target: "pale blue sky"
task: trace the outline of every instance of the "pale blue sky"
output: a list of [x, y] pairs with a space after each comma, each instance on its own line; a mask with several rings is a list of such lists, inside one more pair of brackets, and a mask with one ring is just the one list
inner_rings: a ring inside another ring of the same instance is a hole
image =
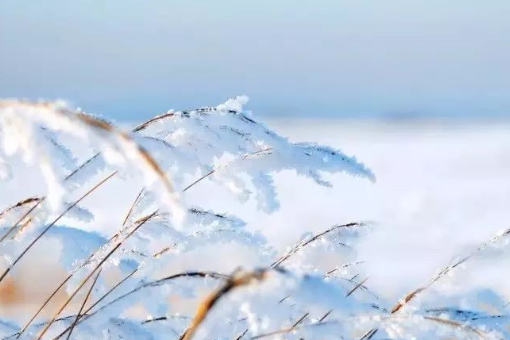
[[230, 96], [246, 94], [252, 98], [249, 107], [259, 116], [322, 116], [329, 117], [394, 115], [482, 116], [510, 116], [510, 0], [340, 0], [329, 1], [295, 0], [188, 0], [184, 1], [96, 0], [0, 0], [0, 97], [65, 98], [87, 110], [126, 120], [147, 117], [170, 108], [185, 108], [218, 103]]

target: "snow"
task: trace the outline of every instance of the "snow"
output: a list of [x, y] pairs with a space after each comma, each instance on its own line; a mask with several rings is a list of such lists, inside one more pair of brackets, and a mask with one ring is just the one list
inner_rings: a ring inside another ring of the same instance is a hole
[[[293, 181], [282, 178], [277, 183], [281, 200], [286, 203], [276, 215], [282, 215], [281, 219], [290, 219], [289, 224], [330, 225], [339, 221], [375, 221], [373, 231], [364, 239], [358, 249], [360, 258], [367, 260], [372, 284], [396, 292], [387, 295], [394, 297], [426, 280], [454, 257], [465, 255], [508, 227], [507, 203], [510, 198], [510, 161], [510, 122], [402, 122], [297, 121], [271, 124], [275, 129], [298, 140], [306, 139], [339, 146], [363, 159], [377, 175], [377, 184], [337, 177], [333, 179], [334, 189], [324, 190], [300, 183], [303, 193], [295, 192]], [[480, 283], [499, 286], [510, 294], [494, 277], [500, 274], [487, 268], [487, 272], [477, 274], [470, 278]], [[298, 238], [300, 232], [286, 227], [288, 238]], [[299, 206], [307, 203], [307, 212], [292, 211], [291, 206]], [[494, 256], [490, 260], [494, 266], [505, 259]], [[325, 198], [318, 200], [305, 200], [309, 196]], [[402, 275], [401, 269], [406, 267], [406, 275]]]
[[[248, 98], [242, 95], [216, 106], [184, 111], [171, 110], [127, 132], [103, 120], [68, 107], [67, 103], [31, 103], [14, 100], [0, 102], [0, 174], [7, 174], [0, 183], [0, 206], [7, 209], [0, 216], [1, 237], [17, 222], [21, 225], [0, 243], [0, 270], [16, 264], [0, 285], [0, 335], [6, 338], [20, 330], [63, 279], [73, 273], [64, 287], [23, 333], [22, 338], [53, 339], [76, 322], [71, 339], [161, 339], [185, 337], [185, 329], [196, 339], [254, 337], [277, 333], [280, 338], [355, 339], [373, 333], [373, 339], [507, 338], [509, 289], [504, 279], [509, 234], [506, 225], [510, 195], [509, 159], [510, 147], [510, 124], [485, 122], [458, 123], [438, 122], [325, 121], [271, 120], [264, 126], [248, 110]], [[102, 270], [82, 317], [75, 316], [91, 284], [81, 280], [95, 276], [100, 266]], [[61, 219], [57, 216], [97, 183], [102, 184]], [[17, 264], [13, 260], [50, 225], [49, 231]], [[77, 292], [76, 296], [49, 327], [45, 323]], [[218, 296], [208, 311], [205, 297]], [[40, 198], [13, 205], [36, 194]]]

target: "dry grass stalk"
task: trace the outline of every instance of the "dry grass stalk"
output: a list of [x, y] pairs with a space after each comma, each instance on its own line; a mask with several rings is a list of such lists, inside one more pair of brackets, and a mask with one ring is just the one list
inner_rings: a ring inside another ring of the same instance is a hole
[[315, 235], [309, 239], [303, 241], [299, 243], [292, 248], [285, 254], [271, 264], [271, 268], [275, 268], [279, 266], [284, 262], [301, 250], [310, 244], [318, 240], [327, 235], [340, 229], [346, 228], [361, 227], [365, 225], [362, 223], [356, 222], [352, 222], [346, 224], [334, 226], [320, 233]]
[[[100, 298], [89, 307], [81, 315], [77, 316], [75, 321], [75, 325], [74, 327], [82, 322], [82, 318], [85, 317], [89, 316], [89, 312], [102, 301], [108, 296], [117, 288], [134, 275], [138, 270], [138, 268], [134, 270], [123, 279], [117, 283], [117, 284], [112, 287]], [[54, 340], [58, 340], [59, 339], [71, 330], [71, 326], [69, 326], [56, 337], [55, 336]]]
[[501, 239], [505, 237], [510, 235], [510, 228], [495, 236], [490, 240], [482, 244], [474, 251], [470, 254], [455, 261], [447, 265], [440, 270], [427, 284], [412, 291], [405, 296], [398, 302], [393, 307], [391, 310], [392, 315], [398, 311], [419, 294], [426, 290], [436, 282], [456, 268], [465, 263], [477, 255], [486, 248], [490, 245], [495, 243]]
[[[116, 289], [123, 283], [135, 274], [138, 270], [138, 267], [126, 277], [116, 284], [88, 309], [84, 314], [87, 314], [99, 303]], [[126, 224], [136, 206], [140, 201], [140, 199], [145, 191], [143, 187], [130, 207], [123, 222], [122, 227]], [[32, 318], [30, 322], [32, 322], [35, 318], [61, 287], [71, 278], [74, 273], [71, 273], [65, 281], [61, 284], [41, 307], [36, 315]], [[170, 249], [170, 247], [165, 247], [160, 251], [154, 254], [153, 257], [157, 258]], [[116, 239], [120, 234], [119, 230], [107, 243], [107, 244]], [[68, 328], [62, 332], [56, 339], [58, 339], [66, 333], [70, 329]], [[92, 258], [95, 254], [94, 252], [86, 262]], [[23, 332], [27, 328], [29, 324], [24, 327]]]
[[125, 238], [118, 242], [115, 246], [93, 269], [81, 282], [76, 289], [72, 292], [64, 303], [60, 307], [55, 313], [52, 318], [39, 334], [36, 340], [40, 340], [48, 330], [60, 314], [68, 305], [83, 287], [86, 283], [116, 251], [124, 242], [128, 239], [141, 227], [148, 221], [156, 215], [157, 211], [139, 220], [138, 224]]
[[[36, 312], [25, 324], [16, 337], [19, 338], [23, 334], [37, 317], [44, 309], [53, 298], [58, 292], [76, 273], [80, 269], [92, 259], [96, 255], [97, 251], [89, 255], [89, 257], [84, 261], [82, 265], [76, 268], [62, 281], [43, 303]], [[139, 200], [144, 190], [142, 189], [131, 206], [123, 222], [122, 226], [124, 226], [129, 218], [134, 208], [139, 202]], [[120, 234], [120, 230], [110, 238], [105, 244], [102, 248], [117, 239]], [[134, 272], [128, 276], [129, 277], [134, 274]], [[82, 169], [83, 165], [82, 166], [77, 169]], [[100, 154], [96, 154], [97, 157]]]
[[[368, 280], [368, 276], [366, 279], [359, 283], [350, 291], [345, 295], [345, 298], [347, 298], [351, 295], [357, 290], [363, 287], [364, 287], [364, 283]], [[305, 313], [293, 326], [293, 327], [285, 329], [286, 331], [284, 332], [290, 332], [294, 330], [299, 324], [303, 322], [305, 318], [309, 315], [309, 313]], [[324, 321], [333, 311], [334, 310], [329, 310], [326, 314], [321, 317], [318, 323], [320, 323]], [[290, 295], [285, 296], [285, 297], [278, 301], [278, 305], [282, 303], [290, 297]], [[236, 340], [240, 340], [248, 331], [250, 329], [246, 329], [240, 336], [236, 338]], [[280, 334], [280, 333], [271, 334], [273, 333], [269, 334], [271, 335]], [[282, 332], [282, 330], [281, 330], [277, 332]], [[265, 336], [269, 336], [270, 335], [265, 335]], [[327, 278], [327, 274], [325, 275]]]
[[[157, 115], [150, 119], [140, 124], [133, 129], [133, 132], [138, 132], [145, 129], [154, 123], [158, 121], [177, 116], [176, 115], [176, 112], [170, 111], [163, 114]], [[189, 116], [190, 111], [196, 111], [204, 114], [215, 110], [216, 109], [207, 107], [205, 108], [201, 108], [193, 110], [186, 110], [181, 112], [183, 117]], [[228, 110], [228, 113], [239, 114], [239, 112], [232, 110]], [[243, 118], [253, 123], [255, 122], [243, 115]]]
[[[283, 328], [278, 330], [258, 335], [257, 335], [248, 340], [255, 340], [276, 335], [290, 333], [297, 330], [328, 325], [338, 324], [339, 321], [324, 322], [325, 318], [330, 315], [331, 311], [324, 315], [318, 322], [306, 325], [302, 325], [300, 326]], [[454, 321], [440, 318], [436, 317], [432, 317], [424, 316], [423, 319], [429, 321], [456, 328], [469, 332], [473, 333], [480, 337], [485, 339], [486, 335], [479, 330], [473, 327]], [[371, 329], [363, 335], [360, 339], [367, 340], [373, 338], [377, 332], [377, 329]], [[409, 317], [405, 316], [402, 318], [406, 319]]]
[[[90, 317], [99, 313], [103, 310], [123, 299], [143, 289], [160, 285], [165, 282], [171, 281], [179, 278], [186, 277], [204, 278], [209, 277], [220, 279], [229, 279], [226, 275], [214, 272], [187, 272], [176, 274], [154, 281], [143, 284], [122, 295], [111, 301], [94, 312], [91, 311], [118, 287], [138, 271], [138, 269], [136, 269], [131, 273], [109, 290], [95, 302], [81, 315], [77, 325], [80, 324]], [[71, 329], [68, 327], [53, 340], [57, 340], [67, 333]]]
[[[203, 180], [209, 177], [222, 168], [228, 167], [228, 164], [227, 164], [215, 168], [210, 171], [193, 182], [183, 189], [182, 191], [185, 192]], [[252, 152], [254, 153], [249, 153], [242, 156], [241, 159], [245, 160], [262, 154], [270, 154], [273, 150], [273, 148], [267, 148]]]
[[437, 318], [439, 317], [424, 316], [423, 319], [435, 322], [454, 327], [463, 329], [473, 333], [484, 339], [486, 338], [485, 334], [484, 334], [475, 328], [465, 324], [455, 321], [447, 319]]
[[160, 120], [162, 120], [170, 117], [174, 117], [176, 113], [172, 112], [167, 112], [167, 113], [159, 115], [156, 116], [140, 124], [132, 130], [134, 131], [132, 132], [138, 132], [145, 129], [146, 128], [150, 125]]
[[179, 278], [186, 277], [201, 278], [205, 278], [209, 277], [218, 279], [227, 280], [231, 278], [227, 275], [221, 274], [222, 273], [203, 271], [198, 271], [194, 272], [185, 272], [176, 274], [156, 280], [151, 282], [145, 283], [118, 297], [102, 307], [93, 313], [95, 314], [116, 303], [121, 300], [146, 288], [156, 287], [162, 284]]
[[[28, 328], [37, 317], [44, 309], [49, 303], [56, 295], [75, 274], [96, 255], [96, 251], [95, 253], [90, 254], [88, 258], [84, 261], [82, 265], [75, 268], [54, 290], [41, 305], [34, 315], [27, 321], [21, 330], [16, 334], [18, 339]], [[111, 237], [109, 241], [105, 242], [108, 244], [115, 238]], [[114, 235], [117, 236], [118, 234]]]
[[[479, 337], [483, 339], [487, 339], [487, 334], [485, 334], [479, 330], [464, 323], [448, 319], [430, 316], [422, 316], [423, 320], [429, 321], [454, 328], [460, 329], [466, 332], [473, 333]], [[365, 339], [369, 339], [377, 333], [378, 329], [373, 329], [367, 333], [370, 336]], [[403, 319], [408, 319], [408, 316], [403, 316]], [[387, 317], [388, 321], [392, 316], [391, 315]]]
[[374, 328], [366, 332], [360, 339], [361, 340], [368, 340], [372, 339], [373, 335], [374, 337], [377, 332], [378, 332], [378, 328]]
[[[75, 122], [77, 121], [96, 131], [114, 135], [132, 148], [134, 152], [138, 154], [139, 157], [157, 177], [161, 182], [175, 204], [177, 204], [177, 194], [171, 182], [166, 174], [150, 154], [133, 140], [128, 134], [123, 131], [118, 129], [113, 125], [105, 121], [95, 118], [80, 111], [76, 111], [60, 107], [56, 107], [52, 102], [31, 102], [23, 100], [0, 100], [0, 108], [13, 107], [18, 107], [48, 110], [57, 115]], [[84, 166], [97, 156], [97, 154], [82, 165]], [[68, 178], [74, 174], [72, 172]]]
[[77, 270], [67, 276], [60, 284], [48, 297], [29, 320], [28, 320], [22, 328], [16, 335], [17, 338], [21, 337], [21, 336], [28, 328], [37, 317], [44, 309], [58, 292], [72, 277], [76, 272]]
[[7, 214], [11, 211], [24, 206], [35, 202], [36, 203], [38, 202], [43, 198], [39, 197], [31, 197], [24, 199], [9, 207], [8, 207], [1, 212], [0, 213], [0, 219], [1, 219]]
[[[261, 335], [251, 338], [252, 339], [261, 338], [267, 336], [279, 334], [284, 333], [289, 333], [293, 331], [308, 317], [309, 313], [305, 313], [302, 317], [297, 320], [292, 326], [283, 330], [280, 330], [276, 332], [272, 332], [267, 334], [268, 335]], [[236, 338], [236, 340], [240, 340], [249, 330], [250, 329], [246, 329], [241, 335]]]
[[[111, 132], [115, 132], [113, 126], [105, 122], [80, 113], [75, 115], [83, 122], [98, 129]], [[74, 273], [71, 273], [48, 298], [36, 313], [23, 328], [18, 337], [22, 334], [60, 289], [67, 283]], [[139, 148], [139, 151], [142, 157], [155, 171], [160, 177], [163, 176], [166, 180], [166, 176], [149, 154], [143, 149]], [[62, 216], [61, 216], [46, 228], [40, 236], [31, 244], [27, 248], [20, 256], [5, 272], [0, 279], [0, 282], [17, 262], [42, 236]], [[64, 179], [68, 180], [101, 154], [97, 152], [94, 156], [83, 163]], [[44, 199], [44, 197], [38, 201], [36, 205], [29, 210], [3, 237], [4, 238], [8, 236], [12, 230], [38, 206]], [[33, 198], [29, 198], [15, 205], [15, 207], [30, 203], [35, 200]], [[123, 224], [124, 225], [129, 217], [137, 201], [134, 202]], [[130, 137], [120, 131], [120, 137], [126, 140], [130, 140]], [[75, 206], [81, 199], [72, 205], [63, 213], [65, 213]], [[165, 181], [167, 187], [173, 191], [172, 187], [169, 183], [169, 181]], [[49, 105], [42, 104], [43, 107], [48, 108]], [[0, 107], [4, 104], [0, 102]], [[66, 114], [70, 114], [69, 113], [66, 109]]]
[[137, 196], [135, 200], [130, 207], [123, 221], [122, 226], [126, 226], [125, 225], [130, 217], [131, 217], [132, 212], [133, 212], [135, 207], [137, 206], [140, 201], [141, 198], [145, 191], [145, 190], [146, 189], [142, 188]]
[[46, 198], [42, 197], [43, 198], [36, 197], [32, 197], [19, 202], [13, 206], [3, 211], [0, 215], [0, 217], [5, 213], [13, 209], [18, 208], [31, 203], [35, 202], [35, 204], [16, 221], [7, 231], [2, 237], [0, 240], [0, 244], [17, 228], [19, 224], [23, 222], [44, 200]]
[[115, 290], [121, 285], [129, 279], [138, 272], [139, 268], [136, 268], [124, 278], [116, 284], [113, 286], [95, 302], [85, 311], [84, 315], [88, 315], [91, 311], [93, 309], [101, 302], [107, 297]]
[[330, 310], [322, 316], [319, 320], [319, 323], [323, 322], [333, 311], [334, 310]]
[[70, 179], [94, 160], [100, 156], [100, 153], [96, 153], [96, 154], [84, 162], [74, 170], [68, 175], [66, 176], [64, 180], [66, 181]]
[[153, 322], [164, 321], [168, 320], [168, 317], [164, 316], [160, 316], [162, 317], [153, 318], [145, 320], [141, 322], [142, 325], [151, 323]]
[[26, 230], [33, 220], [33, 218], [32, 217], [28, 217], [21, 223], [20, 223], [18, 228], [15, 233], [11, 238], [11, 240], [15, 239]]
[[[28, 217], [31, 212], [36, 209], [39, 205], [43, 203], [46, 197], [30, 197], [19, 202], [13, 206], [9, 207], [0, 214], [0, 218], [5, 213], [15, 208], [34, 202], [36, 202], [36, 204], [30, 208], [30, 210], [25, 213], [2, 237], [0, 240], [0, 244], [6, 237], [8, 237], [11, 232], [16, 229], [16, 228], [24, 219]], [[100, 155], [100, 153], [96, 153], [94, 156], [83, 163], [64, 179], [64, 182], [68, 180], [77, 173], [81, 170], [88, 164]]]
[[[435, 283], [455, 269], [481, 253], [485, 249], [489, 246], [510, 235], [510, 228], [509, 228], [498, 234], [488, 241], [483, 243], [479, 246], [470, 254], [452, 262], [444, 267], [426, 284], [412, 291], [399, 300], [391, 309], [390, 315], [393, 315], [399, 311], [417, 296], [428, 289]], [[367, 340], [374, 336], [378, 332], [378, 328], [373, 328], [363, 336], [360, 340]]]
[[308, 311], [307, 313], [306, 313], [293, 324], [292, 328], [295, 328], [301, 324], [309, 315]]
[[235, 338], [235, 340], [239, 340], [244, 337], [249, 330], [248, 328], [244, 330], [240, 335]]
[[233, 290], [240, 287], [248, 285], [256, 281], [261, 281], [267, 278], [270, 269], [261, 269], [250, 272], [235, 274], [230, 277], [225, 284], [203, 300], [200, 304], [191, 323], [178, 339], [181, 340], [190, 340], [198, 328], [202, 323], [210, 312], [222, 298]]
[[333, 324], [333, 322], [318, 322], [313, 324], [305, 325], [292, 326], [290, 327], [284, 328], [266, 333], [260, 334], [249, 338], [249, 340], [255, 340], [281, 334], [285, 334], [293, 332], [301, 329], [305, 329], [310, 328], [323, 326]]
[[80, 202], [88, 196], [103, 184], [115, 175], [118, 172], [113, 172], [105, 178], [95, 185], [85, 193], [77, 200], [66, 209], [54, 220], [46, 227], [43, 230], [22, 252], [3, 273], [0, 277], [0, 283], [12, 269], [21, 259], [52, 227], [68, 212], [72, 209]]
[[[6, 237], [8, 237], [11, 232], [16, 229], [16, 228], [24, 219], [28, 217], [31, 212], [36, 209], [39, 205], [43, 203], [46, 197], [30, 197], [19, 202], [13, 206], [9, 207], [0, 214], [0, 218], [5, 213], [13, 209], [13, 208], [17, 208], [36, 201], [36, 204], [30, 208], [30, 210], [25, 213], [2, 237], [0, 240], [0, 244]], [[94, 156], [83, 163], [64, 179], [64, 182], [68, 180], [82, 169], [93, 160], [101, 154], [97, 152]]]
[[355, 291], [364, 286], [364, 284], [368, 281], [369, 277], [367, 277], [367, 278], [358, 283], [358, 284], [345, 295], [346, 298], [353, 294]]
[[[357, 262], [352, 262], [344, 264], [341, 266], [333, 269], [329, 271], [325, 274], [325, 277], [329, 277], [330, 276], [334, 273], [338, 271], [339, 269], [343, 269], [366, 263], [364, 262], [366, 261], [355, 261]], [[354, 278], [350, 279], [353, 280]]]
[[76, 316], [70, 328], [67, 338], [67, 340], [69, 340], [75, 327], [77, 322], [81, 316], [84, 308], [90, 297], [92, 291], [101, 273], [101, 269], [100, 269], [97, 274], [92, 283], [84, 299]]

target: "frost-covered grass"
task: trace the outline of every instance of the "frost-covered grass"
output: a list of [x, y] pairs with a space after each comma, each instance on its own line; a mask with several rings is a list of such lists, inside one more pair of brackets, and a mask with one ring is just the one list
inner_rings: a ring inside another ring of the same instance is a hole
[[[371, 169], [339, 150], [313, 143], [292, 142], [257, 121], [244, 107], [248, 98], [237, 97], [217, 106], [184, 111], [169, 111], [125, 130], [101, 117], [74, 110], [64, 103], [0, 100], [0, 203], [4, 204], [0, 217], [0, 336], [4, 339], [255, 339], [264, 338], [307, 339], [396, 339], [509, 338], [506, 302], [497, 287], [479, 286], [463, 289], [462, 273], [486, 271], [486, 264], [502, 257], [509, 232], [472, 237], [476, 244], [461, 250], [444, 241], [449, 256], [437, 262], [437, 273], [412, 258], [393, 279], [409, 285], [385, 279], [380, 259], [391, 253], [405, 259], [407, 243], [388, 226], [415, 222], [408, 215], [418, 208], [380, 196], [390, 192], [370, 192], [376, 177]], [[367, 146], [377, 167], [373, 168], [383, 188], [392, 185], [384, 175], [404, 173], [408, 159], [397, 157], [379, 176], [376, 154], [383, 146], [375, 144]], [[310, 191], [310, 184], [334, 188], [329, 191]], [[299, 237], [294, 244], [282, 235], [289, 231]], [[332, 191], [351, 203], [344, 205], [333, 198]], [[399, 218], [387, 214], [387, 207], [394, 205]], [[352, 219], [325, 223], [326, 216]], [[280, 202], [277, 184], [283, 184]], [[376, 140], [376, 136], [367, 135], [365, 141]], [[312, 179], [296, 181], [296, 175]], [[415, 181], [426, 180], [417, 173]]]

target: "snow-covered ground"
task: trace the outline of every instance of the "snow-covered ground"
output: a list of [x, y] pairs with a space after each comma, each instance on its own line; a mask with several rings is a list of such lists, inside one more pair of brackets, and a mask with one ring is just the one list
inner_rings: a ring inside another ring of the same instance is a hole
[[[334, 224], [355, 221], [373, 221], [374, 229], [363, 241], [359, 249], [359, 260], [366, 260], [366, 274], [370, 276], [369, 286], [386, 293], [388, 298], [396, 298], [425, 281], [454, 256], [466, 254], [510, 224], [510, 122], [430, 122], [426, 121], [406, 122], [319, 120], [270, 120], [267, 125], [293, 141], [313, 141], [339, 148], [349, 155], [354, 155], [372, 169], [377, 177], [376, 183], [342, 174], [328, 177], [334, 186], [330, 188], [321, 187], [307, 179], [299, 178], [290, 171], [275, 175], [281, 208], [270, 215], [257, 211], [255, 202], [239, 203], [228, 192], [215, 190], [211, 196], [212, 183], [202, 182], [187, 193], [187, 202], [221, 212], [229, 212], [247, 221], [249, 229], [259, 230], [281, 251], [293, 244], [307, 231], [319, 232]], [[83, 225], [106, 237], [115, 231], [118, 226], [110, 221], [120, 221], [136, 194], [137, 185], [127, 186], [122, 181], [108, 183], [101, 190], [113, 192], [116, 199], [111, 201], [111, 195], [101, 191], [83, 204], [95, 214], [95, 223]], [[26, 171], [26, 175], [19, 176], [24, 181], [4, 184], [5, 194], [0, 196], [1, 205], [6, 206], [35, 192], [44, 190], [42, 179], [35, 175], [33, 170], [20, 167], [16, 171]], [[500, 258], [490, 259], [491, 266], [484, 270], [477, 266], [475, 274], [461, 284], [467, 288], [480, 284], [506, 291], [510, 300], [510, 288], [499, 279], [505, 274]], [[226, 257], [220, 260], [216, 269], [231, 270], [239, 265], [240, 259]], [[182, 259], [181, 268], [194, 265], [192, 259]], [[110, 208], [103, 214], [105, 203]]]
[[[266, 125], [293, 142], [310, 141], [342, 149], [347, 155], [354, 155], [374, 172], [377, 178], [376, 183], [344, 174], [323, 176], [333, 184], [331, 188], [318, 186], [311, 179], [299, 178], [291, 170], [275, 174], [275, 182], [281, 209], [270, 214], [259, 211], [254, 199], [242, 204], [226, 190], [206, 180], [193, 187], [184, 196], [185, 203], [235, 215], [244, 220], [251, 231], [259, 231], [280, 254], [301, 239], [305, 233], [322, 231], [335, 224], [367, 220], [372, 229], [356, 246], [357, 260], [366, 262], [355, 271], [361, 278], [369, 278], [366, 285], [391, 305], [409, 291], [425, 283], [454, 257], [468, 254], [508, 225], [510, 214], [510, 122], [356, 121], [310, 119], [306, 120], [270, 120]], [[94, 221], [72, 222], [73, 226], [95, 234], [72, 231], [74, 243], [58, 242], [61, 227], [52, 229], [49, 240], [39, 242], [32, 252], [19, 263], [16, 274], [22, 286], [21, 292], [28, 292], [12, 311], [6, 303], [0, 310], [0, 315], [26, 317], [65, 275], [65, 270], [54, 263], [64, 252], [69, 259], [78, 259], [102, 243], [117, 230], [131, 203], [142, 185], [134, 177], [121, 177], [107, 183], [81, 204], [95, 215]], [[484, 288], [491, 288], [510, 300], [510, 288], [503, 279], [507, 276], [506, 256], [497, 251], [488, 251], [466, 265], [452, 277], [442, 279], [435, 289], [444, 296], [464, 295], [482, 303], [488, 302], [490, 294], [478, 299]], [[257, 255], [242, 247], [225, 242], [220, 248], [217, 244], [177, 256], [160, 269], [167, 274], [196, 269], [230, 272], [241, 265], [248, 267], [256, 264]], [[19, 163], [10, 165], [15, 173], [14, 180], [3, 184], [0, 205], [4, 207], [36, 193], [45, 191], [45, 184], [37, 169]], [[323, 258], [321, 269], [325, 272], [338, 266], [344, 259]], [[111, 279], [114, 283], [120, 276], [116, 273]], [[64, 218], [59, 225], [72, 221]], [[72, 263], [62, 263], [68, 268]]]
[[[261, 221], [250, 221], [256, 224], [271, 226], [271, 234], [277, 242], [286, 242], [308, 228], [320, 229], [333, 223], [357, 220], [376, 221], [373, 233], [368, 237], [359, 250], [360, 259], [367, 260], [368, 285], [395, 297], [425, 281], [455, 256], [466, 254], [510, 224], [510, 122], [447, 122], [413, 121], [406, 122], [297, 120], [270, 122], [272, 127], [295, 140], [310, 140], [341, 148], [346, 153], [355, 155], [373, 170], [377, 177], [377, 184], [342, 176], [335, 176], [332, 189], [314, 186], [306, 181], [295, 182], [292, 177], [278, 176], [279, 193], [283, 204], [280, 212]], [[494, 287], [510, 296], [510, 289], [503, 279], [508, 276], [504, 258], [496, 257], [487, 261], [488, 265], [468, 267], [458, 279], [460, 285], [454, 289], [470, 288], [477, 285]]]

